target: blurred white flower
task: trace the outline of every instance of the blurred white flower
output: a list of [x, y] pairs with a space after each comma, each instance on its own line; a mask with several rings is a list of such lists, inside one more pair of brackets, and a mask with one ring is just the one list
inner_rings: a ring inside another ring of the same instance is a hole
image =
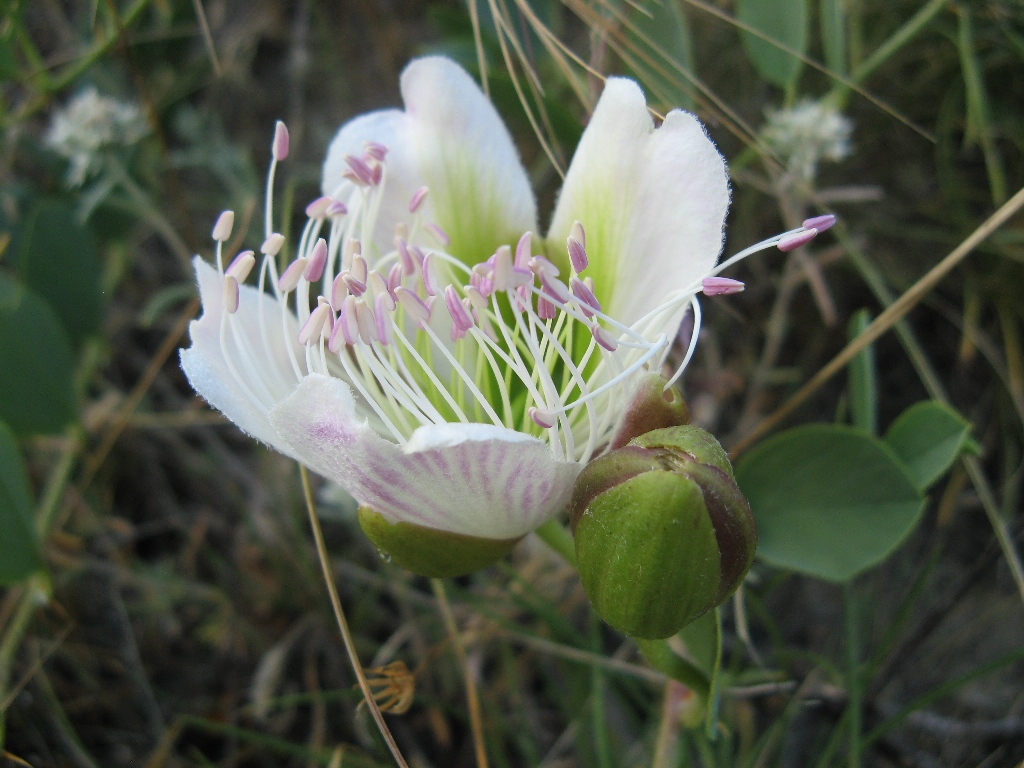
[[853, 126], [851, 120], [840, 112], [835, 106], [822, 101], [804, 99], [791, 108], [768, 111], [766, 124], [762, 131], [762, 138], [785, 162], [792, 175], [805, 182], [813, 181], [820, 160], [839, 161], [851, 154], [850, 138]]
[[81, 186], [88, 177], [98, 169], [104, 148], [119, 146], [131, 146], [147, 133], [148, 127], [139, 107], [133, 103], [101, 95], [94, 86], [90, 86], [73, 97], [64, 108], [54, 111], [45, 139], [47, 145], [70, 161], [67, 182], [69, 186]]

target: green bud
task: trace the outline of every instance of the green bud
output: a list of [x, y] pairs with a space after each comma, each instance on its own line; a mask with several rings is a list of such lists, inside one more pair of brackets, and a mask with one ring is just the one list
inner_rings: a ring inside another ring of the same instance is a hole
[[406, 522], [391, 522], [367, 506], [361, 506], [358, 511], [359, 524], [365, 534], [378, 548], [385, 559], [416, 574], [433, 578], [445, 578], [469, 574], [486, 567], [508, 554], [521, 538], [505, 539], [489, 539], [430, 528]]
[[570, 509], [580, 575], [585, 590], [599, 615], [609, 624], [634, 637], [652, 639], [668, 637], [726, 599], [738, 587], [752, 563], [758, 536], [748, 503], [736, 485], [727, 453], [709, 433], [688, 425], [650, 431], [587, 465], [577, 480]]

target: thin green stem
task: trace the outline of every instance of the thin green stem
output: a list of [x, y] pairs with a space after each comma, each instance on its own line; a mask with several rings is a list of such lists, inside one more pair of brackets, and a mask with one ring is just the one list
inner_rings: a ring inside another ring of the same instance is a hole
[[552, 519], [535, 530], [536, 535], [572, 566], [577, 567], [574, 539], [570, 531], [556, 520]]
[[467, 658], [464, 644], [446, 594], [442, 580], [434, 578], [430, 581], [447, 630], [457, 657], [464, 678], [476, 763], [478, 768], [488, 768], [488, 762], [483, 732], [483, 722], [478, 691]]
[[409, 768], [383, 717], [371, 690], [355, 646], [355, 642], [348, 625], [334, 580], [329, 558], [313, 497], [308, 471], [304, 466], [299, 465], [304, 495], [317, 553], [319, 559], [335, 617], [352, 667], [367, 706], [394, 759], [400, 768]]
[[851, 581], [843, 585], [846, 634], [847, 666], [848, 670], [847, 691], [848, 699], [847, 710], [849, 714], [848, 721], [849, 732], [848, 761], [849, 768], [859, 768], [861, 764], [862, 708], [859, 668], [859, 643], [855, 595]]

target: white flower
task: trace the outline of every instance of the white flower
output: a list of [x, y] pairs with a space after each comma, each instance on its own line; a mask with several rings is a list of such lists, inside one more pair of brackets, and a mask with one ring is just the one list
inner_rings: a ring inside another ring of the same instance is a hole
[[[256, 262], [252, 251], [242, 252], [225, 270], [221, 261], [222, 244], [230, 235], [232, 215], [226, 211], [216, 225], [217, 268], [195, 259], [204, 313], [191, 327], [192, 346], [180, 356], [193, 387], [242, 429], [346, 488], [359, 502], [362, 528], [401, 565], [428, 575], [451, 574], [486, 565], [566, 506], [579, 468], [609, 444], [637, 379], [661, 368], [684, 312], [708, 279], [707, 293], [732, 293], [736, 282], [714, 277], [729, 196], [725, 164], [693, 115], [674, 110], [656, 130], [639, 87], [633, 81], [610, 78], [573, 159], [546, 239], [538, 239], [535, 201], [509, 133], [470, 76], [448, 59], [426, 58], [411, 62], [400, 80], [406, 110], [383, 110], [358, 117], [340, 128], [324, 165], [323, 196], [310, 204], [295, 258], [279, 273], [275, 262], [284, 240], [271, 229], [274, 168], [287, 153], [287, 133], [279, 123], [268, 182], [267, 229], [255, 288], [243, 284]], [[801, 229], [787, 234], [792, 242], [814, 232]], [[748, 251], [779, 244], [778, 237]]]
[[786, 163], [791, 172], [802, 181], [809, 182], [815, 178], [818, 163], [822, 160], [839, 161], [851, 154], [850, 139], [852, 132], [852, 121], [841, 113], [835, 106], [827, 102], [804, 99], [793, 107], [768, 111], [768, 119], [761, 136], [767, 143]]
[[99, 94], [93, 85], [74, 96], [63, 109], [55, 111], [45, 138], [46, 144], [70, 161], [67, 182], [70, 186], [80, 186], [96, 168], [100, 160], [102, 149], [113, 146], [130, 146], [144, 136], [148, 129], [142, 113], [135, 104]]

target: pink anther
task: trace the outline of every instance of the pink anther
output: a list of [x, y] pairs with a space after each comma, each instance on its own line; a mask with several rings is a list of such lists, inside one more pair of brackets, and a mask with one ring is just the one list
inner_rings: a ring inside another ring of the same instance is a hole
[[309, 263], [309, 259], [303, 257], [295, 260], [287, 267], [281, 275], [278, 282], [278, 289], [284, 293], [288, 293], [295, 289], [302, 278], [305, 271]]
[[413, 194], [410, 200], [408, 208], [409, 212], [413, 214], [417, 212], [428, 195], [429, 191], [428, 187], [422, 186]]
[[240, 290], [238, 281], [232, 275], [226, 275], [224, 280], [223, 291], [223, 301], [225, 309], [229, 314], [234, 314], [237, 310], [239, 306], [240, 296]]
[[216, 241], [221, 242], [225, 242], [230, 238], [234, 222], [234, 212], [230, 210], [225, 210], [219, 215], [212, 232], [212, 238]]
[[289, 151], [289, 132], [284, 122], [278, 120], [275, 125], [275, 131], [272, 146], [272, 154], [275, 161], [283, 161], [288, 157]]
[[247, 278], [255, 264], [254, 252], [251, 249], [238, 253], [225, 271], [225, 274], [234, 277], [239, 283], [243, 283]]
[[328, 211], [331, 205], [336, 202], [331, 196], [321, 196], [307, 205], [305, 211], [307, 217], [316, 219], [323, 218], [328, 215]]
[[309, 263], [304, 274], [305, 279], [311, 283], [321, 279], [325, 268], [328, 252], [328, 247], [325, 239], [319, 238], [313, 249], [309, 258]]
[[552, 428], [557, 421], [557, 416], [551, 412], [534, 407], [528, 408], [528, 414], [531, 420], [540, 427], [547, 429]]
[[806, 219], [802, 224], [804, 229], [815, 229], [820, 233], [825, 231], [830, 228], [836, 223], [837, 219], [836, 214], [827, 214]]
[[707, 296], [729, 295], [743, 291], [745, 287], [744, 283], [740, 281], [723, 277], [714, 276], [706, 278], [702, 281], [702, 291]]
[[777, 246], [780, 251], [787, 252], [794, 250], [805, 245], [811, 241], [818, 233], [817, 229], [812, 228], [786, 237], [779, 241]]

